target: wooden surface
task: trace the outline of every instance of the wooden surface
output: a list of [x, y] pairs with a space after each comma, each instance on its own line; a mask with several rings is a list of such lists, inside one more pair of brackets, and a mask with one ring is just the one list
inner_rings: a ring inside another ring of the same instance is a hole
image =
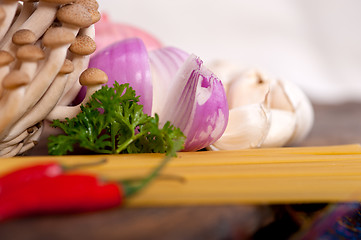
[[[275, 228], [283, 222], [279, 221], [279, 210], [282, 206], [229, 205], [227, 206], [197, 206], [175, 207], [139, 208], [120, 208], [107, 211], [77, 215], [57, 216], [47, 216], [18, 219], [6, 222], [0, 224], [0, 240], [33, 239], [152, 239], [243, 239], [251, 238], [258, 229], [270, 223]], [[341, 144], [361, 143], [361, 104], [349, 104], [333, 106], [315, 106], [315, 122], [313, 130], [306, 140], [299, 145], [303, 146], [315, 146]], [[258, 232], [254, 240], [263, 235]]]

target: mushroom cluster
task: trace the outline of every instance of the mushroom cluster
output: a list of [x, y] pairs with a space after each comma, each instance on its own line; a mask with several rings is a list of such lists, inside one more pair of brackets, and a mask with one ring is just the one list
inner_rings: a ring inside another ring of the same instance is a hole
[[105, 73], [98, 69], [88, 69], [89, 58], [96, 48], [94, 40], [94, 25], [100, 18], [97, 0], [24, 0], [20, 1], [8, 0], [0, 0], [0, 157], [9, 157], [21, 154], [34, 147], [37, 143], [44, 127], [44, 121], [49, 120], [70, 118], [76, 115], [80, 110], [80, 105], [70, 106], [72, 101], [78, 93], [82, 85], [87, 86], [87, 96], [84, 100], [108, 81]]

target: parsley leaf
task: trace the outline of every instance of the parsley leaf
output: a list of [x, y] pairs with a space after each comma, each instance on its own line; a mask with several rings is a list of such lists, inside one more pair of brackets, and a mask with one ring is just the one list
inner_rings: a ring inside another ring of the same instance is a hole
[[50, 155], [63, 155], [74, 151], [74, 146], [77, 145], [82, 148], [101, 154], [138, 153], [152, 152], [165, 153], [170, 156], [175, 156], [177, 151], [181, 150], [185, 141], [185, 137], [179, 128], [174, 127], [169, 121], [161, 128], [159, 126], [159, 116], [151, 117], [143, 112], [143, 106], [139, 104], [139, 96], [136, 96], [135, 91], [127, 84], [118, 84], [116, 81], [112, 87], [104, 86], [92, 95], [88, 103], [81, 107], [81, 111], [76, 117], [71, 119], [67, 118], [64, 122], [57, 120], [53, 120], [52, 127], [59, 127], [64, 131], [64, 135], [52, 136], [48, 137], [48, 151]]

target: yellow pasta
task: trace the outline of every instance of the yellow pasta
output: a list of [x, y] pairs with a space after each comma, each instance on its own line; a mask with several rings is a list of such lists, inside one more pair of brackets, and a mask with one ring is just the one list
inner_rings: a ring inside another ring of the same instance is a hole
[[[127, 206], [153, 206], [203, 204], [247, 204], [321, 202], [352, 201], [361, 201], [361, 148], [359, 144], [350, 145], [315, 147], [305, 147], [262, 149], [253, 149], [233, 151], [207, 152], [182, 152], [168, 164], [159, 177], [149, 186], [127, 202]], [[97, 161], [103, 158], [108, 159], [107, 163], [98, 166], [86, 167], [80, 171], [96, 174], [111, 180], [144, 176], [152, 170], [163, 158], [162, 154], [126, 154], [120, 155], [63, 156], [59, 157], [53, 156], [0, 158], [0, 175], [19, 167], [50, 160], [55, 160], [67, 165]]]

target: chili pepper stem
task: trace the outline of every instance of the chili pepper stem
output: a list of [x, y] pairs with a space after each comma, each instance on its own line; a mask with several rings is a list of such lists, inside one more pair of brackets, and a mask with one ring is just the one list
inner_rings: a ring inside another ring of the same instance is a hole
[[[160, 180], [167, 180], [176, 181], [180, 183], [185, 183], [186, 181], [185, 177], [179, 175], [169, 174], [158, 174], [157, 179]], [[129, 184], [133, 183], [140, 182], [145, 178], [141, 177], [143, 178], [137, 177], [133, 177], [135, 178], [129, 178], [123, 179], [120, 181], [124, 184]]]
[[158, 176], [159, 173], [164, 167], [172, 157], [171, 155], [166, 155], [161, 163], [145, 178], [141, 180], [139, 184], [135, 185], [135, 186], [129, 183], [127, 183], [123, 182], [124, 192], [125, 196], [129, 197], [135, 194], [140, 190], [149, 184], [154, 178]]
[[66, 165], [62, 165], [63, 170], [66, 171], [74, 170], [79, 169], [86, 167], [95, 166], [103, 164], [107, 162], [107, 159], [105, 158], [103, 158], [101, 159], [93, 162], [79, 163], [67, 166]]

